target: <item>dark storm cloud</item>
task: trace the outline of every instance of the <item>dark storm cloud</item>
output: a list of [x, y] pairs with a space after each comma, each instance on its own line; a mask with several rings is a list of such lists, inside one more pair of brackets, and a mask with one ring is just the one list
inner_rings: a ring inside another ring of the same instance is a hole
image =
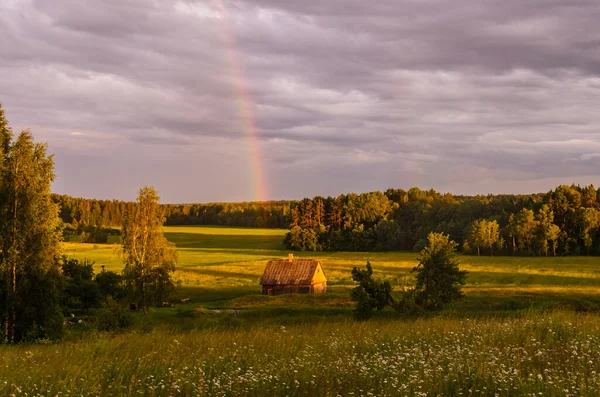
[[[600, 175], [600, 113], [597, 109], [600, 91], [600, 4], [596, 1], [541, 0], [522, 1], [436, 0], [403, 1], [313, 0], [192, 1], [106, 0], [92, 4], [75, 0], [0, 0], [0, 98], [14, 127], [29, 127], [57, 153], [58, 190], [73, 194], [131, 198], [140, 184], [153, 183], [168, 201], [252, 200], [252, 142], [256, 133], [271, 198], [292, 198], [416, 185], [467, 193], [547, 189], [558, 183], [588, 183]], [[72, 167], [89, 157], [91, 167]]]

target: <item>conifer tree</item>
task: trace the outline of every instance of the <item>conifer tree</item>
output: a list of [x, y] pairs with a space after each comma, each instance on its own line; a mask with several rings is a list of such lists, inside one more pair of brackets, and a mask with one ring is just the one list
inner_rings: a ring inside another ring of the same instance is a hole
[[450, 302], [463, 296], [461, 288], [466, 282], [467, 272], [459, 269], [455, 256], [457, 244], [449, 239], [449, 236], [441, 233], [430, 233], [428, 237], [428, 245], [420, 252], [419, 263], [413, 270], [416, 274], [416, 282], [415, 293], [416, 303], [425, 309], [438, 309]]

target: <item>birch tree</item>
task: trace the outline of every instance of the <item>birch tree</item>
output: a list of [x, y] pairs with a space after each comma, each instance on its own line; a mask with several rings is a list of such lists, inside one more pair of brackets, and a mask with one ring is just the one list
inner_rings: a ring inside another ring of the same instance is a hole
[[58, 207], [51, 199], [51, 183], [54, 178], [54, 164], [52, 156], [46, 154], [46, 144], [34, 143], [32, 135], [27, 131], [21, 132], [15, 141], [0, 105], [0, 277], [2, 281], [2, 308], [0, 308], [0, 318], [4, 343], [18, 343], [27, 336], [31, 338], [58, 338], [62, 330], [62, 319], [59, 307], [60, 292], [57, 265], [60, 237]]
[[154, 187], [145, 187], [140, 189], [136, 207], [127, 215], [123, 225], [122, 244], [125, 262], [124, 274], [132, 297], [136, 304], [142, 307], [145, 315], [149, 304], [159, 303], [166, 295], [167, 289], [172, 289], [171, 274], [175, 269], [178, 259], [177, 251], [174, 244], [168, 241], [165, 237], [162, 228], [165, 221], [164, 209], [159, 204], [159, 197]]

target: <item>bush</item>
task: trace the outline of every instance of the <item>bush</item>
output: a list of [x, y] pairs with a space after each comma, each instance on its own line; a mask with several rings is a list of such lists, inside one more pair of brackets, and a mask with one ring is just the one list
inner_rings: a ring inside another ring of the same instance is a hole
[[85, 259], [81, 261], [63, 256], [62, 261], [63, 290], [62, 303], [65, 312], [69, 312], [73, 309], [83, 309], [98, 308], [101, 297], [100, 290], [98, 284], [93, 281], [94, 275], [94, 271], [93, 267], [94, 263]]
[[108, 331], [108, 332], [129, 327], [133, 322], [133, 317], [131, 313], [124, 308], [111, 301], [110, 307], [99, 311], [97, 319], [97, 328], [101, 331]]
[[100, 293], [108, 303], [108, 298], [111, 297], [117, 300], [122, 299], [125, 295], [125, 290], [123, 284], [123, 277], [120, 275], [112, 271], [104, 271], [96, 275], [95, 281], [98, 286]]
[[84, 227], [80, 227], [82, 230], [79, 237], [81, 243], [91, 243], [104, 244], [108, 242], [108, 238], [109, 234], [112, 234], [110, 228], [95, 227], [89, 226]]
[[391, 307], [398, 312], [404, 317], [414, 317], [423, 314], [423, 309], [416, 304], [415, 295], [415, 290], [407, 290], [402, 293], [401, 299], [397, 301], [393, 300], [390, 304]]

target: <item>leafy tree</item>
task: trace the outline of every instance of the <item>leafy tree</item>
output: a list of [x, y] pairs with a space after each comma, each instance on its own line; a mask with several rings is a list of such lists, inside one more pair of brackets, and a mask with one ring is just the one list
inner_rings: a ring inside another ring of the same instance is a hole
[[124, 294], [123, 281], [123, 277], [115, 272], [109, 271], [103, 271], [96, 275], [95, 280], [98, 286], [100, 293], [104, 298], [106, 303], [108, 303], [109, 296], [117, 300], [123, 298]]
[[391, 220], [381, 220], [373, 228], [376, 242], [375, 247], [375, 251], [389, 251], [398, 250], [403, 248], [404, 236], [398, 224]]
[[140, 189], [136, 207], [127, 217], [123, 225], [122, 246], [125, 257], [125, 266], [124, 273], [131, 296], [134, 302], [142, 308], [146, 315], [149, 303], [160, 304], [164, 296], [163, 292], [172, 289], [171, 273], [175, 270], [175, 266], [178, 260], [175, 245], [167, 240], [164, 236], [162, 228], [165, 220], [164, 212], [159, 203], [159, 197], [153, 187], [145, 187]]
[[170, 274], [171, 271], [168, 267], [162, 266], [151, 268], [147, 275], [147, 294], [150, 302], [159, 305], [164, 302], [168, 301], [175, 291], [175, 287], [171, 279]]
[[552, 244], [553, 257], [554, 256], [556, 256], [557, 247], [559, 238], [560, 238], [561, 232], [560, 228], [556, 225], [555, 224], [551, 224], [546, 237]]
[[308, 251], [318, 251], [318, 235], [316, 230], [311, 228], [304, 228], [297, 226], [291, 229], [286, 235], [285, 242], [286, 247], [291, 250]]
[[524, 251], [531, 252], [532, 242], [535, 237], [536, 224], [533, 211], [529, 209], [524, 208], [518, 213], [516, 221], [517, 223], [516, 227], [516, 231], [518, 238], [519, 244], [519, 248]]
[[428, 245], [422, 250], [418, 259], [419, 263], [413, 270], [416, 274], [415, 300], [418, 305], [425, 309], [438, 309], [450, 302], [463, 296], [461, 288], [465, 283], [467, 272], [459, 270], [458, 263], [455, 257], [455, 253], [457, 245], [454, 241], [449, 240], [449, 236], [439, 233], [430, 233], [428, 237]]
[[467, 241], [470, 247], [477, 247], [477, 255], [480, 256], [480, 249], [484, 244], [484, 234], [485, 234], [483, 222], [486, 222], [483, 220], [477, 220], [470, 226], [470, 231], [467, 238]]
[[62, 272], [64, 281], [63, 304], [65, 308], [76, 309], [82, 309], [97, 308], [100, 302], [101, 296], [100, 290], [98, 284], [93, 280], [94, 276], [94, 272], [93, 267], [94, 263], [87, 260], [81, 262], [76, 259], [70, 259], [64, 256], [62, 260]]
[[600, 226], [600, 212], [594, 208], [580, 208], [577, 212], [580, 231], [581, 239], [586, 250], [589, 255], [591, 249], [593, 245], [593, 241], [592, 237], [591, 232], [599, 228]]
[[498, 244], [500, 240], [499, 225], [495, 219], [491, 221], [484, 221], [484, 227], [483, 229], [484, 233], [483, 237], [484, 246], [490, 250], [490, 255], [493, 256], [494, 252], [494, 247]]
[[510, 214], [507, 227], [506, 228], [507, 233], [511, 241], [512, 251], [513, 256], [517, 251], [516, 238], [516, 237], [518, 233], [517, 222], [514, 214]]
[[494, 248], [500, 240], [499, 226], [496, 220], [490, 221], [484, 219], [473, 222], [471, 226], [467, 241], [471, 247], [476, 246], [478, 257], [480, 254], [480, 247], [488, 248], [491, 255], [493, 256]]
[[352, 229], [347, 231], [349, 237], [348, 241], [349, 245], [351, 251], [371, 251], [371, 246], [373, 242], [372, 229], [365, 230], [364, 225], [362, 224], [356, 224]]
[[58, 208], [51, 198], [50, 187], [54, 177], [53, 170], [54, 164], [52, 156], [46, 155], [46, 145], [34, 142], [32, 135], [27, 131], [21, 132], [15, 141], [0, 105], [0, 292], [1, 296], [0, 319], [2, 326], [1, 334], [4, 343], [16, 343], [24, 339], [39, 338], [59, 338], [62, 333], [62, 319], [59, 302], [60, 298], [60, 275], [57, 264], [60, 237]]
[[559, 235], [554, 224], [554, 214], [548, 205], [543, 205], [536, 216], [536, 240], [541, 254], [547, 256], [550, 246], [550, 242], [553, 241], [553, 251], [555, 252], [554, 242], [555, 242]]

